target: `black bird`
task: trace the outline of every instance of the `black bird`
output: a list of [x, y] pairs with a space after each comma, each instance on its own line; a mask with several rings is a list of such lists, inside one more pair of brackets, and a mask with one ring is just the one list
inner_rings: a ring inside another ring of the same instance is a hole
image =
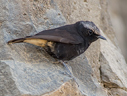
[[21, 38], [8, 41], [8, 44], [15, 43], [23, 43], [23, 42], [32, 44], [43, 47], [46, 51], [47, 53], [53, 57], [59, 59], [57, 60], [62, 60], [62, 61], [59, 61], [64, 64], [64, 65], [67, 69], [68, 70], [70, 75], [72, 76], [71, 73], [66, 65], [63, 61], [63, 60], [70, 60], [78, 56], [84, 52], [89, 47], [91, 43], [95, 41], [99, 38], [106, 40], [107, 39], [100, 35], [100, 32], [96, 25], [92, 22], [88, 21], [80, 21], [78, 22], [74, 23], [76, 24], [67, 25], [53, 29], [41, 31], [41, 32], [32, 36], [26, 36], [25, 38]]
[[8, 41], [8, 44], [13, 43], [21, 43], [23, 42], [32, 44], [43, 47], [49, 55], [60, 60], [70, 60], [78, 56], [84, 52], [89, 47], [91, 43], [95, 41], [99, 38], [106, 40], [107, 39], [100, 35], [100, 32], [96, 25], [92, 22], [88, 21], [81, 21], [77, 22], [75, 24], [67, 25], [53, 29], [47, 30], [42, 31], [37, 34], [36, 34], [32, 36], [26, 36], [25, 38], [21, 38]]

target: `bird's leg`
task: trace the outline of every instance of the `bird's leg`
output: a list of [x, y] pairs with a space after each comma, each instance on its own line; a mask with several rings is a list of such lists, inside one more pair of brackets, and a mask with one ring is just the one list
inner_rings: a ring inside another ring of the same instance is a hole
[[66, 64], [61, 60], [59, 61], [62, 63], [69, 73], [69, 74], [72, 78], [73, 76]]

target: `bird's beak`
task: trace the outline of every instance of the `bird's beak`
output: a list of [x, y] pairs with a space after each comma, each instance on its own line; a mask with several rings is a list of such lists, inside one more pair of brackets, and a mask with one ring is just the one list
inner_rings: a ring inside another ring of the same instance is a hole
[[96, 37], [104, 40], [106, 40], [106, 38], [100, 35]]

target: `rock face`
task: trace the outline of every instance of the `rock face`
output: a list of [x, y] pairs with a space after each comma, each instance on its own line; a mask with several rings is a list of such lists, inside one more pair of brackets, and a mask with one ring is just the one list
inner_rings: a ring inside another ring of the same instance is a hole
[[[0, 96], [127, 96], [127, 65], [117, 45], [117, 41], [115, 37], [115, 33], [112, 28], [112, 24], [108, 10], [108, 0], [75, 0], [14, 0], [8, 1], [4, 0], [0, 0], [0, 61]], [[54, 28], [66, 24], [74, 23], [80, 20], [87, 20], [92, 21], [102, 30], [102, 34], [107, 38], [107, 41], [97, 40], [99, 41], [94, 42], [86, 52], [78, 57], [72, 60], [67, 62], [69, 68], [73, 74], [75, 79], [71, 78], [67, 73], [66, 69], [60, 64], [54, 63], [56, 60], [51, 57], [44, 52], [43, 48], [28, 44], [19, 44], [7, 45], [6, 42], [12, 39], [18, 38], [37, 33], [42, 30]]]

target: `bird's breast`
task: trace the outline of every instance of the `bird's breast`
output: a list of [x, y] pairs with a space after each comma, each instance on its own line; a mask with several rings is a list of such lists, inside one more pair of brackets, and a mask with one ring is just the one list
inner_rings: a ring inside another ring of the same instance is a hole
[[83, 44], [70, 44], [60, 43], [56, 42], [58, 43], [54, 43], [52, 44], [51, 42], [51, 46], [48, 46], [46, 50], [51, 56], [60, 60], [70, 60], [78, 56], [83, 53], [86, 49], [86, 46]]

